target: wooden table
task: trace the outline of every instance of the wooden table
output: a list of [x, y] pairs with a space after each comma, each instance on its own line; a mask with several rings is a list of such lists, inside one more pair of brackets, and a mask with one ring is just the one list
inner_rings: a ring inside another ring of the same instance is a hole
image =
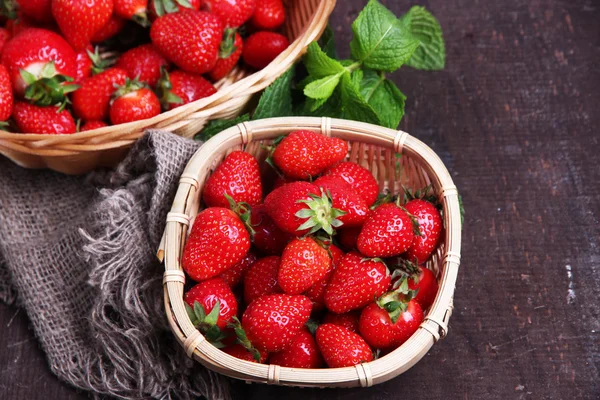
[[[462, 194], [466, 210], [462, 260], [449, 336], [437, 344], [423, 360], [403, 376], [368, 390], [307, 390], [239, 385], [234, 398], [341, 399], [470, 399], [600, 399], [600, 151], [598, 129], [600, 122], [600, 3], [590, 0], [555, 1], [551, 0], [430, 0], [423, 3], [440, 19], [445, 33], [448, 55], [446, 71], [433, 73], [404, 69], [392, 76], [407, 96], [407, 114], [400, 127], [429, 144], [443, 158]], [[82, 399], [88, 397], [53, 378], [29, 328], [25, 313], [0, 304], [0, 399]], [[365, 0], [340, 1], [332, 21], [342, 55], [351, 35], [350, 24]], [[412, 1], [386, 1], [399, 14], [407, 10]]]

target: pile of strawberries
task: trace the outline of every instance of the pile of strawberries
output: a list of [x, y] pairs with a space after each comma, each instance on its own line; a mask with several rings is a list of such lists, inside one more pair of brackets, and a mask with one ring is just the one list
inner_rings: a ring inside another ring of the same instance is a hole
[[246, 360], [298, 368], [343, 367], [370, 361], [379, 354], [391, 351], [406, 341], [418, 328], [436, 296], [438, 284], [433, 272], [423, 266], [438, 246], [443, 227], [442, 219], [437, 207], [424, 193], [406, 193], [396, 199], [379, 193], [379, 184], [369, 171], [358, 164], [343, 161], [348, 152], [347, 142], [308, 131], [296, 131], [275, 141], [267, 161], [280, 175], [275, 179], [261, 178], [258, 161], [250, 154], [240, 151], [230, 153], [207, 180], [203, 192], [204, 209], [197, 216], [186, 244], [181, 262], [184, 270], [197, 283], [184, 294], [190, 318], [207, 339], [231, 355]]
[[[287, 38], [275, 31], [286, 21], [282, 0], [1, 0], [0, 8], [0, 128], [24, 133], [67, 134], [150, 118], [169, 110], [211, 95], [217, 91], [213, 84], [228, 75], [241, 58], [249, 68], [262, 69], [290, 45]], [[132, 31], [125, 28], [136, 23], [148, 28], [141, 44], [127, 50], [117, 59], [108, 59], [92, 46], [127, 42]]]

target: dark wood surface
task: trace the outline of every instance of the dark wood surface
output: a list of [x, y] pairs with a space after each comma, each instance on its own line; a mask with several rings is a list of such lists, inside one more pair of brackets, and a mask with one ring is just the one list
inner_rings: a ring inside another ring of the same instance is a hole
[[[431, 73], [405, 69], [392, 76], [408, 98], [406, 115], [401, 127], [429, 144], [443, 158], [464, 198], [466, 221], [463, 239], [462, 260], [449, 336], [438, 344], [409, 372], [387, 383], [369, 389], [339, 390], [314, 390], [238, 385], [234, 398], [259, 399], [285, 397], [289, 399], [422, 399], [600, 399], [600, 150], [598, 135], [600, 116], [600, 5], [596, 0], [489, 0], [414, 0], [430, 9], [440, 19], [445, 33], [448, 55], [446, 71]], [[88, 397], [53, 378], [29, 328], [25, 313], [0, 304], [0, 399], [79, 399]], [[340, 1], [332, 21], [340, 50], [350, 41], [350, 24], [366, 0]], [[407, 10], [413, 1], [387, 1], [387, 5], [399, 14]]]

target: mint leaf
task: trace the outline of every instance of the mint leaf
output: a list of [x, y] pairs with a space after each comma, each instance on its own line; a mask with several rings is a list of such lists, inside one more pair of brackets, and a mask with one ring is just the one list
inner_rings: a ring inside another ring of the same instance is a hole
[[242, 122], [249, 121], [250, 119], [248, 114], [244, 114], [234, 119], [228, 120], [223, 119], [210, 121], [204, 128], [203, 130], [194, 137], [195, 140], [206, 141], [217, 134], [225, 130]]
[[265, 90], [261, 96], [257, 107], [253, 115], [253, 119], [259, 119], [286, 116], [293, 116], [292, 105], [292, 82], [295, 72], [294, 67], [293, 66], [282, 75], [269, 86]]
[[396, 86], [393, 82], [385, 78], [385, 75], [372, 70], [366, 70], [360, 87], [360, 91], [362, 95], [367, 102], [374, 110], [377, 113], [382, 125], [392, 129], [396, 129], [404, 114], [405, 103], [406, 97]]
[[353, 84], [355, 87], [360, 89], [362, 80], [363, 80], [364, 73], [362, 69], [356, 69], [358, 70], [353, 71], [351, 75], [351, 80]]
[[324, 52], [331, 58], [337, 59], [337, 53], [335, 45], [334, 31], [328, 23], [319, 41], [319, 43]]
[[308, 97], [314, 99], [326, 99], [330, 97], [335, 89], [339, 83], [341, 77], [345, 71], [343, 71], [335, 74], [324, 77], [311, 82], [304, 89], [304, 94]]
[[418, 6], [414, 6], [400, 20], [405, 30], [411, 33], [412, 37], [419, 41], [420, 45], [414, 52], [407, 65], [417, 69], [426, 70], [440, 70], [444, 68], [445, 64], [445, 47], [442, 30], [439, 23], [436, 18], [423, 7]]
[[366, 67], [378, 70], [391, 71], [396, 70], [410, 59], [415, 49], [419, 46], [419, 42], [413, 38], [411, 34], [403, 28], [403, 24], [397, 19], [395, 15], [376, 0], [371, 0], [361, 12], [352, 25], [354, 37], [350, 44], [352, 56], [363, 63]]
[[307, 98], [303, 108], [298, 113], [302, 115], [320, 117], [343, 118], [341, 92], [339, 84], [329, 99], [324, 99], [316, 100]]
[[341, 101], [343, 113], [343, 118], [365, 122], [380, 125], [380, 121], [377, 114], [361, 94], [358, 88], [354, 86], [350, 76], [348, 74], [344, 74], [342, 78], [341, 87]]
[[307, 53], [304, 58], [304, 63], [309, 74], [317, 78], [322, 78], [340, 73], [345, 71], [344, 66], [338, 61], [328, 56], [319, 46], [316, 42], [312, 42], [308, 47]]

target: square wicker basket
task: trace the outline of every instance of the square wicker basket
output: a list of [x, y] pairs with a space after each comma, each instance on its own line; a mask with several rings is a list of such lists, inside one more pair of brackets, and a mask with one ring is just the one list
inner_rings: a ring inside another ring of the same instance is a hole
[[[460, 261], [461, 235], [461, 219], [457, 189], [442, 161], [428, 146], [404, 132], [358, 122], [325, 118], [296, 117], [267, 119], [243, 123], [222, 132], [204, 144], [190, 160], [182, 176], [171, 211], [168, 215], [166, 228], [157, 257], [165, 264], [164, 285], [164, 297], [166, 313], [173, 333], [188, 355], [213, 370], [231, 377], [251, 382], [304, 387], [366, 387], [386, 381], [406, 371], [421, 359], [437, 340], [446, 336], [448, 329], [448, 322], [453, 310], [453, 297]], [[400, 193], [403, 185], [409, 188], [417, 189], [431, 184], [442, 205], [445, 231], [439, 248], [428, 263], [438, 278], [439, 290], [434, 302], [417, 332], [399, 348], [379, 359], [352, 367], [328, 369], [298, 369], [253, 363], [232, 357], [211, 345], [193, 325], [186, 312], [183, 299], [186, 276], [179, 265], [189, 230], [200, 209], [203, 185], [212, 171], [231, 151], [242, 149], [256, 156], [262, 168], [266, 167], [265, 159], [266, 153], [261, 144], [268, 143], [277, 137], [299, 129], [305, 129], [346, 140], [349, 146], [348, 160], [359, 163], [370, 170], [379, 182], [380, 190], [388, 189], [393, 193]], [[398, 174], [396, 153], [402, 154]]]

